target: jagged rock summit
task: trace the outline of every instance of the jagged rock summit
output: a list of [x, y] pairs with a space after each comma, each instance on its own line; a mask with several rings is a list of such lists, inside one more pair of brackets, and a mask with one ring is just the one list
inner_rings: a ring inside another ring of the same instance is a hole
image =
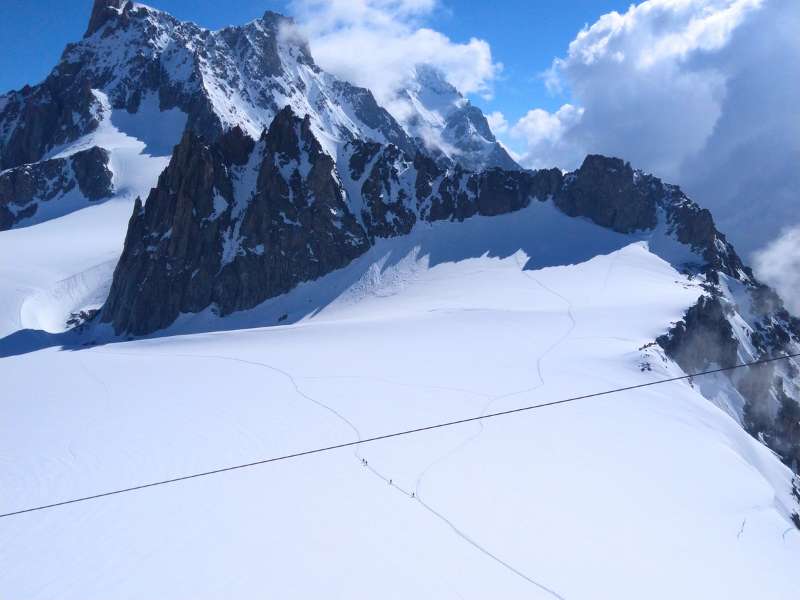
[[[136, 2], [98, 0], [95, 4], [84, 39], [67, 46], [58, 64], [42, 83], [0, 96], [0, 170], [17, 168], [54, 157], [66, 157], [86, 147], [85, 142], [109, 122], [123, 134], [146, 142], [147, 135], [158, 135], [166, 115], [183, 114], [185, 126], [210, 142], [237, 126], [256, 140], [282, 108], [289, 105], [297, 114], [309, 116], [310, 125], [327, 154], [335, 159], [342, 145], [354, 139], [391, 143], [412, 153], [414, 142], [392, 116], [376, 102], [371, 92], [338, 79], [318, 69], [303, 38], [297, 35], [291, 20], [271, 11], [245, 25], [211, 31]], [[150, 126], [127, 129], [114, 121], [125, 123], [138, 116]], [[46, 198], [54, 203], [69, 190], [61, 189]], [[18, 199], [2, 196], [0, 206], [19, 203]], [[20, 219], [6, 217], [2, 226], [14, 226]], [[181, 139], [178, 133], [170, 143], [170, 147]]]
[[109, 20], [120, 17], [124, 11], [133, 9], [133, 3], [128, 0], [94, 0], [89, 22], [84, 38], [89, 37], [106, 24]]
[[[67, 46], [57, 66], [42, 83], [0, 96], [0, 171], [72, 153], [71, 147], [93, 135], [113, 114], [140, 116], [158, 130], [161, 114], [176, 113], [185, 115], [185, 126], [210, 141], [237, 126], [256, 140], [282, 108], [289, 105], [297, 115], [308, 115], [313, 132], [326, 152], [336, 160], [342, 147], [354, 139], [392, 145], [412, 156], [420, 148], [451, 165], [458, 161], [464, 169], [477, 170], [488, 167], [519, 168], [489, 131], [485, 117], [430, 67], [418, 66], [417, 76], [405, 96], [418, 115], [402, 125], [376, 101], [371, 92], [326, 74], [315, 64], [305, 39], [299, 35], [291, 19], [267, 10], [262, 17], [244, 25], [211, 31], [142, 4], [123, 0], [95, 0], [84, 39]], [[3, 227], [10, 227], [25, 219], [6, 217]], [[67, 190], [48, 196], [55, 203]], [[14, 199], [0, 197], [0, 205], [15, 203]], [[169, 145], [177, 144], [181, 135], [176, 135]]]
[[[6, 168], [37, 160], [53, 146], [67, 142], [96, 128], [90, 109], [95, 102], [91, 89], [101, 91], [108, 97], [112, 108], [136, 113], [145, 97], [156, 94], [161, 111], [176, 107], [188, 115], [188, 127], [210, 140], [237, 125], [256, 138], [283, 106], [290, 105], [299, 113], [311, 115], [313, 126], [331, 150], [338, 141], [352, 137], [370, 137], [404, 146], [410, 142], [400, 126], [376, 103], [371, 93], [323, 73], [314, 63], [305, 41], [295, 34], [290, 19], [269, 11], [246, 25], [210, 31], [189, 22], [181, 22], [168, 14], [135, 2], [97, 0], [84, 39], [67, 47], [58, 65], [42, 84], [4, 95], [0, 117], [1, 166]], [[36, 127], [45, 121], [50, 127]]]

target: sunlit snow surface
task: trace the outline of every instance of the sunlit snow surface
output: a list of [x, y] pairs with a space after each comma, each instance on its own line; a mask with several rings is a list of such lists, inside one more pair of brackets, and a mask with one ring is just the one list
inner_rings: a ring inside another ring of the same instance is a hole
[[[0, 520], [0, 596], [14, 599], [231, 598], [372, 598], [771, 599], [796, 599], [800, 536], [787, 519], [790, 474], [772, 455], [688, 383], [673, 383], [415, 435], [152, 489]], [[556, 212], [549, 203], [538, 203], [519, 214], [418, 227], [408, 238], [384, 241], [350, 266], [245, 313], [220, 320], [209, 313], [185, 316], [162, 336], [68, 351], [56, 346], [0, 359], [0, 512], [391, 432], [678, 375], [680, 370], [643, 346], [667, 329], [703, 291], [654, 253], [660, 242], [615, 234]], [[24, 318], [12, 314], [21, 304], [2, 301], [4, 333], [52, 321], [80, 296], [102, 295], [103, 276], [96, 271], [119, 251], [113, 202], [43, 224], [0, 234], [2, 255], [29, 252], [17, 270], [2, 263], [0, 298], [23, 298]], [[47, 309], [28, 303], [27, 289], [51, 290]], [[80, 294], [58, 293], [69, 275], [87, 283]]]
[[114, 196], [101, 203], [91, 203], [76, 192], [73, 201], [63, 196], [41, 204], [33, 218], [21, 225], [36, 225], [4, 231], [0, 237], [0, 255], [5, 258], [0, 264], [0, 336], [25, 328], [62, 331], [71, 312], [100, 306], [107, 296], [111, 275], [121, 252], [127, 226], [136, 196], [145, 201], [149, 192], [168, 163], [174, 145], [178, 143], [186, 122], [186, 115], [177, 109], [160, 111], [156, 95], [145, 96], [137, 113], [112, 109], [105, 94], [95, 90], [98, 129], [72, 143], [53, 150], [46, 158], [61, 158], [98, 145], [110, 153], [109, 167], [113, 174]]

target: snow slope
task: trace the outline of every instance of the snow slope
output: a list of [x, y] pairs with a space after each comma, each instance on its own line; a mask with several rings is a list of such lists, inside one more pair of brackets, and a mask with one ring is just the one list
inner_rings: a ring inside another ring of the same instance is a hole
[[0, 255], [10, 258], [0, 262], [0, 337], [21, 328], [41, 329], [54, 332], [63, 331], [70, 313], [87, 308], [97, 308], [104, 302], [116, 262], [121, 252], [129, 219], [137, 196], [144, 200], [169, 161], [173, 146], [179, 141], [186, 123], [186, 115], [177, 109], [161, 111], [154, 95], [144, 98], [138, 112], [133, 114], [111, 108], [107, 96], [99, 90], [93, 90], [97, 101], [98, 129], [72, 143], [53, 150], [46, 158], [66, 157], [93, 146], [100, 146], [109, 151], [115, 196], [101, 204], [91, 203], [81, 196], [72, 204], [61, 198], [42, 204], [28, 227], [4, 231], [0, 237]]
[[[790, 472], [728, 416], [684, 382], [607, 396], [281, 463], [0, 520], [0, 596], [18, 599], [227, 598], [632, 598], [795, 599], [800, 536], [788, 520]], [[653, 348], [640, 350], [683, 314], [703, 291], [656, 254], [657, 241], [619, 235], [556, 212], [549, 203], [536, 203], [520, 213], [419, 227], [409, 237], [382, 241], [353, 264], [252, 310], [220, 320], [209, 313], [183, 317], [161, 337], [69, 350], [56, 346], [0, 359], [5, 391], [0, 407], [0, 512], [373, 435], [677, 375], [680, 371]], [[19, 230], [0, 234], [6, 250], [28, 243]], [[2, 273], [3, 292], [20, 281], [18, 274]], [[66, 218], [49, 222], [53, 235], [70, 225]], [[72, 267], [78, 273], [91, 261], [76, 253]]]

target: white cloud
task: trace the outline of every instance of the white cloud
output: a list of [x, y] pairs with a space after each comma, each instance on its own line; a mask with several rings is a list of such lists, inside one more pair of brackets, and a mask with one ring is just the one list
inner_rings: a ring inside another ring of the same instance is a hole
[[486, 116], [487, 120], [492, 131], [497, 136], [506, 133], [508, 130], [509, 126], [508, 122], [502, 112], [498, 111], [494, 111]]
[[784, 300], [789, 310], [796, 315], [800, 315], [800, 261], [800, 227], [788, 230], [776, 240], [754, 255], [754, 268], [765, 282], [775, 288]]
[[568, 92], [575, 107], [566, 112], [566, 105], [554, 113], [534, 109], [508, 130], [525, 143], [524, 163], [530, 166], [557, 165], [566, 168], [576, 167], [587, 153], [596, 152], [619, 156], [670, 181], [681, 185], [694, 199], [711, 209], [718, 223], [745, 256], [776, 237], [787, 224], [800, 224], [800, 167], [800, 23], [800, 3], [795, 0], [650, 0], [631, 7], [625, 14], [609, 13], [577, 34], [564, 57], [556, 59], [544, 77], [548, 90]]
[[[532, 109], [509, 129], [511, 137], [519, 140], [523, 140], [527, 149], [527, 153], [523, 160], [527, 166], [534, 168], [549, 167], [571, 161], [573, 150], [564, 134], [580, 123], [585, 109], [564, 103], [554, 114], [542, 109]], [[567, 158], [552, 163], [553, 158], [560, 155]]]
[[310, 39], [312, 53], [322, 68], [342, 78], [372, 90], [380, 102], [389, 103], [403, 83], [413, 76], [413, 67], [419, 63], [430, 63], [443, 71], [451, 84], [464, 93], [491, 94], [491, 83], [502, 67], [493, 61], [490, 46], [486, 41], [474, 38], [465, 43], [455, 43], [442, 33], [423, 26], [439, 7], [438, 0], [293, 0], [291, 7], [299, 25]]

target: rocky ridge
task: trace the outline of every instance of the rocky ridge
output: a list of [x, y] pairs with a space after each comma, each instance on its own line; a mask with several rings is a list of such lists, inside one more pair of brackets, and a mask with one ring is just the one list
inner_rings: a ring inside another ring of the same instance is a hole
[[98, 201], [109, 197], [114, 193], [113, 176], [109, 168], [109, 153], [100, 147], [94, 146], [65, 158], [55, 158], [13, 168], [0, 172], [0, 232], [35, 216], [42, 203], [57, 202], [63, 197], [76, 191], [84, 198], [90, 201]]

